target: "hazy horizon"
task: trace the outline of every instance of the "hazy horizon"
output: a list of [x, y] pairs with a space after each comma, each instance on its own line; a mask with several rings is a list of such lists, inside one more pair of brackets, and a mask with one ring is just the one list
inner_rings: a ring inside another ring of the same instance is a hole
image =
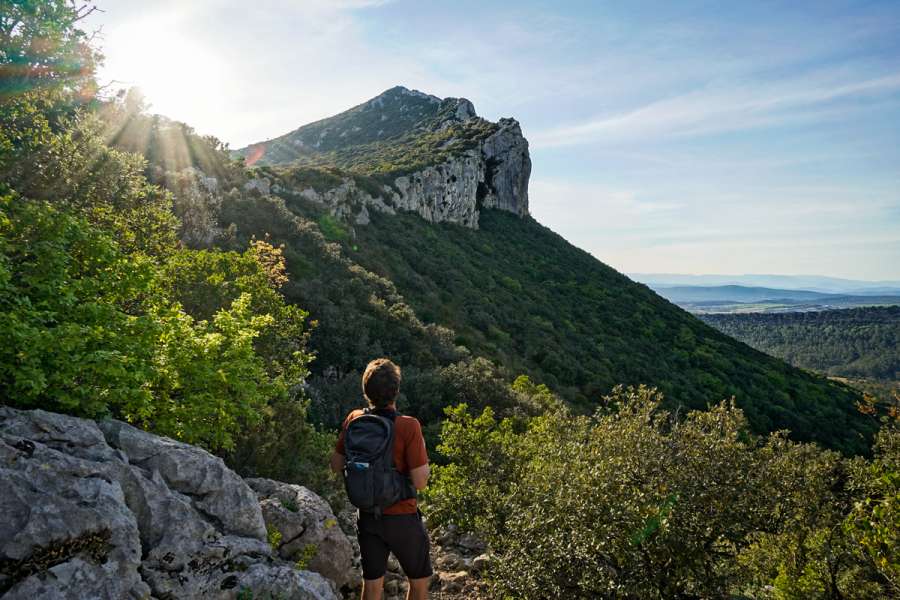
[[635, 276], [652, 277], [732, 277], [736, 278], [745, 277], [771, 277], [776, 278], [780, 277], [801, 279], [804, 278], [816, 278], [829, 279], [837, 281], [855, 282], [877, 284], [900, 284], [900, 280], [884, 279], [874, 279], [848, 278], [835, 277], [828, 275], [809, 273], [798, 273], [794, 274], [780, 273], [696, 273], [650, 272], [626, 272], [629, 277]]
[[610, 8], [579, 1], [549, 8], [538, 3], [457, 2], [440, 4], [379, 0], [265, 0], [249, 5], [199, 0], [189, 3], [163, 0], [150, 6], [130, 0], [105, 1], [88, 26], [104, 26], [100, 41], [107, 60], [100, 79], [142, 87], [154, 111], [181, 120], [236, 147], [283, 134], [306, 123], [341, 112], [397, 84], [436, 95], [468, 97], [486, 119], [512, 116], [519, 119], [532, 151], [531, 213], [541, 222], [620, 271], [631, 273], [811, 273], [860, 280], [900, 280], [900, 25], [900, 4], [823, 2], [737, 5], [712, 10], [704, 3], [639, 2]]

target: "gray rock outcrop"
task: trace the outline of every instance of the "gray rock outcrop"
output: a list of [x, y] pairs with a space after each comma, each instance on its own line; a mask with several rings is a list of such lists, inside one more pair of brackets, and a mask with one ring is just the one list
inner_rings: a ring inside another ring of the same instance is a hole
[[478, 206], [479, 194], [485, 195], [485, 164], [477, 150], [472, 150], [466, 154], [439, 165], [426, 168], [408, 176], [399, 177], [393, 182], [397, 191], [392, 193], [392, 203], [401, 210], [414, 212], [426, 220], [432, 222], [450, 222], [477, 229], [479, 213]]
[[[531, 169], [527, 140], [523, 137], [518, 123], [513, 119], [501, 119], [497, 130], [472, 148], [449, 160], [394, 179], [393, 185], [382, 187], [382, 195], [372, 195], [358, 187], [352, 178], [347, 178], [333, 188], [319, 192], [310, 187], [299, 189], [279, 185], [272, 188], [275, 193], [302, 198], [326, 207], [333, 216], [358, 225], [368, 225], [370, 210], [394, 215], [397, 210], [413, 212], [432, 223], [449, 222], [477, 229], [481, 208], [494, 208], [513, 213], [521, 217], [528, 215], [528, 185]], [[451, 121], [458, 114], [467, 115], [472, 103], [462, 99], [459, 107], [451, 115]], [[258, 180], [252, 180], [254, 189], [262, 190]]]
[[[259, 147], [268, 148], [267, 164], [286, 164], [299, 158], [320, 157], [320, 142], [328, 140], [327, 148], [340, 153], [354, 147], [363, 155], [378, 149], [368, 144], [410, 144], [410, 139], [425, 139], [436, 132], [448, 132], [438, 148], [433, 148], [432, 163], [400, 176], [383, 174], [377, 180], [380, 191], [363, 191], [350, 176], [343, 177], [326, 190], [319, 181], [317, 189], [288, 181], [270, 183], [266, 177], [250, 179], [243, 189], [267, 195], [271, 192], [289, 197], [301, 197], [325, 206], [333, 216], [355, 225], [367, 225], [371, 210], [392, 214], [397, 211], [413, 212], [430, 222], [448, 222], [478, 229], [480, 210], [487, 208], [503, 210], [523, 217], [528, 215], [528, 186], [531, 170], [528, 144], [516, 119], [504, 118], [494, 124], [478, 116], [472, 103], [464, 98], [440, 99], [398, 86], [370, 101], [338, 115], [303, 127], [274, 141], [264, 143]], [[384, 130], [370, 131], [391, 124], [393, 134], [382, 136]], [[307, 150], [298, 154], [298, 144]], [[249, 148], [238, 151], [247, 156]], [[322, 159], [327, 163], [330, 159], [326, 153]]]
[[244, 589], [257, 597], [268, 595], [299, 600], [335, 600], [334, 584], [318, 573], [303, 570], [273, 554], [266, 537], [263, 513], [254, 491], [219, 459], [193, 446], [150, 434], [114, 420], [100, 423], [37, 410], [22, 411], [0, 406], [0, 554], [0, 594], [6, 599], [149, 598], [234, 600]]
[[270, 192], [270, 179], [263, 177], [251, 179], [245, 182], [243, 188], [246, 191], [255, 191], [263, 195], [268, 195]]
[[360, 575], [352, 569], [353, 549], [347, 535], [342, 531], [337, 519], [327, 502], [303, 486], [284, 483], [268, 479], [247, 479], [248, 484], [257, 494], [266, 525], [270, 530], [277, 531], [280, 539], [276, 550], [281, 557], [294, 562], [302, 561], [307, 569], [321, 574], [335, 582], [340, 587], [356, 587]]
[[521, 217], [528, 214], [528, 186], [531, 170], [531, 164], [527, 141], [523, 136], [518, 122], [513, 119], [500, 119], [498, 131], [484, 141], [481, 150], [485, 165], [484, 183], [487, 188], [481, 202], [484, 207], [501, 209], [516, 214]]

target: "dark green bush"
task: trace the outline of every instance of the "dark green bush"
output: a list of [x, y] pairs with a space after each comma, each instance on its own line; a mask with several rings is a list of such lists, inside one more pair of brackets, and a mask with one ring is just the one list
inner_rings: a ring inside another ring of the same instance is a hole
[[[451, 464], [436, 467], [426, 509], [432, 524], [452, 524], [485, 538], [494, 557], [489, 575], [490, 587], [497, 598], [719, 598], [746, 593], [759, 598], [879, 598], [893, 589], [875, 567], [877, 560], [863, 555], [842, 532], [842, 524], [854, 505], [845, 472], [863, 459], [848, 460], [816, 446], [789, 442], [781, 433], [759, 438], [752, 435], [741, 411], [727, 404], [677, 417], [661, 409], [662, 398], [653, 389], [618, 388], [593, 417], [574, 417], [559, 413], [529, 418], [496, 419], [489, 407], [476, 417], [464, 405], [448, 411], [439, 449]], [[880, 537], [873, 547], [894, 552], [897, 544], [886, 521], [880, 520]], [[844, 537], [827, 545], [822, 538], [831, 529]], [[832, 559], [835, 584], [828, 588], [827, 559]], [[870, 474], [859, 481], [877, 481]]]

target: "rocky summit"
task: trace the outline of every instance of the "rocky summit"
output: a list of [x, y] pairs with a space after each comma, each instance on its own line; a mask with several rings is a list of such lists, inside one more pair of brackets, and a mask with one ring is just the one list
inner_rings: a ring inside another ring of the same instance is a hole
[[504, 118], [495, 123], [478, 116], [472, 103], [465, 98], [440, 98], [397, 86], [368, 101], [335, 116], [302, 127], [279, 138], [257, 143], [237, 151], [247, 164], [258, 168], [257, 176], [246, 184], [247, 189], [274, 193], [290, 201], [309, 202], [325, 207], [335, 216], [357, 225], [367, 225], [371, 209], [392, 214], [398, 211], [414, 212], [430, 222], [450, 222], [477, 229], [481, 208], [496, 208], [522, 216], [528, 215], [528, 185], [531, 169], [528, 144], [516, 119]]
[[220, 460], [199, 448], [147, 433], [119, 421], [97, 422], [38, 410], [22, 411], [0, 406], [0, 595], [5, 599], [211, 599], [232, 600], [239, 597], [274, 597], [296, 600], [336, 600], [339, 587], [350, 583], [352, 547], [326, 502], [305, 488], [266, 480], [244, 481]]

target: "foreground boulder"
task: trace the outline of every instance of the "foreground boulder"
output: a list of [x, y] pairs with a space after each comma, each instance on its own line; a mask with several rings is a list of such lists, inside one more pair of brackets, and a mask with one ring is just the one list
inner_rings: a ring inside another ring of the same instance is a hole
[[11, 599], [142, 598], [175, 599], [236, 599], [238, 594], [299, 600], [335, 600], [334, 584], [319, 574], [302, 570], [274, 555], [267, 541], [262, 511], [254, 491], [219, 459], [198, 448], [149, 434], [121, 422], [109, 421], [101, 423], [40, 411], [22, 411], [0, 406], [0, 554], [0, 596]]

